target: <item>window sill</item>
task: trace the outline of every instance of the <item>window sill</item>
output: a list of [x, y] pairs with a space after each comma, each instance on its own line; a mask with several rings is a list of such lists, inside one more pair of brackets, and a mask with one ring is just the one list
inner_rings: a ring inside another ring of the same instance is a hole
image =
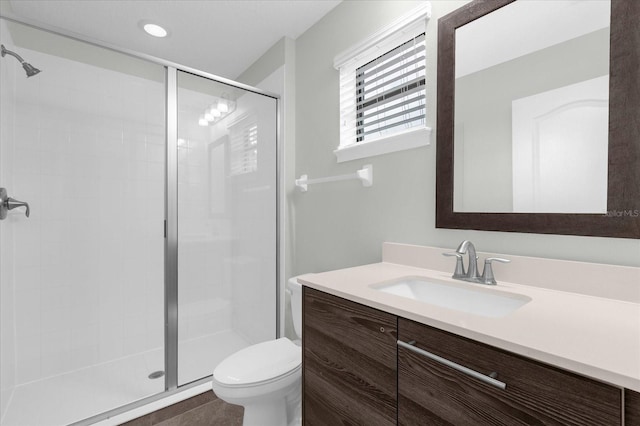
[[337, 158], [338, 163], [380, 155], [419, 147], [430, 145], [431, 128], [425, 127], [419, 129], [411, 130], [404, 133], [394, 135], [368, 142], [357, 143], [346, 147], [339, 148], [333, 151]]

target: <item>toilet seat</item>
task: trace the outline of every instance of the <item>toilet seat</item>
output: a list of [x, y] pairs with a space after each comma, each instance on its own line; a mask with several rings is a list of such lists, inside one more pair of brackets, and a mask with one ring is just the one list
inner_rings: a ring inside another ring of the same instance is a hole
[[280, 380], [300, 371], [302, 361], [301, 348], [285, 337], [274, 340], [252, 345], [233, 354], [222, 361], [214, 370], [213, 379], [220, 387], [245, 387], [258, 386]]

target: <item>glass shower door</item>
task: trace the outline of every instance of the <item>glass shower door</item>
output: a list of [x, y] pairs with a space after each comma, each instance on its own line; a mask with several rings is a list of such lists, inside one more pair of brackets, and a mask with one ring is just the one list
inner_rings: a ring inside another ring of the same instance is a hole
[[228, 355], [248, 345], [276, 338], [276, 246], [276, 145], [277, 101], [273, 98], [183, 72], [177, 72], [178, 118], [178, 386], [212, 374], [214, 367]]

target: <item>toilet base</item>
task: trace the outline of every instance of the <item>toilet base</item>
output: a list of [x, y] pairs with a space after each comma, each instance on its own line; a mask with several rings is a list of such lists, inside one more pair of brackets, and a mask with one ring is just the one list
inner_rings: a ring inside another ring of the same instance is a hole
[[279, 400], [257, 401], [253, 403], [245, 405], [244, 409], [243, 426], [280, 426], [287, 425], [287, 412], [285, 400]]
[[245, 406], [243, 421], [243, 426], [301, 426], [302, 422], [301, 411], [301, 404], [298, 399], [297, 406], [292, 406], [282, 401], [273, 401]]
[[222, 386], [214, 380], [212, 384], [214, 392], [220, 399], [232, 404], [244, 406], [243, 426], [299, 426], [301, 417], [301, 370], [299, 366], [294, 372], [278, 381], [259, 386], [245, 388], [237, 387], [226, 387]]
[[302, 415], [301, 394], [298, 392], [293, 395], [288, 401], [287, 406], [287, 412], [288, 426], [302, 426]]

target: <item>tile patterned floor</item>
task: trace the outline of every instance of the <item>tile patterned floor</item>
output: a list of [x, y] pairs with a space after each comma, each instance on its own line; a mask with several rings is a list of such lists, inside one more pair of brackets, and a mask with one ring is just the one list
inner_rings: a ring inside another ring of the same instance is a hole
[[241, 426], [243, 418], [243, 407], [229, 404], [219, 399], [211, 392], [207, 392], [202, 394], [126, 423], [121, 426], [211, 426], [215, 425], [226, 426]]

